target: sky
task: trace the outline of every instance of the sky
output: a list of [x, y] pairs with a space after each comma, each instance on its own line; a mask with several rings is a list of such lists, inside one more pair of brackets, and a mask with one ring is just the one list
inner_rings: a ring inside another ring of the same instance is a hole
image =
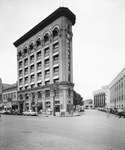
[[11, 84], [16, 83], [17, 79], [17, 53], [13, 43], [27, 32], [53, 12], [60, 7], [68, 7], [76, 16], [76, 23], [73, 27], [73, 81], [75, 84], [74, 89], [85, 99], [89, 99], [94, 97], [92, 92], [99, 89], [103, 86], [110, 84], [112, 80], [116, 77], [125, 66], [125, 8], [125, 0], [0, 0], [0, 77], [3, 83]]

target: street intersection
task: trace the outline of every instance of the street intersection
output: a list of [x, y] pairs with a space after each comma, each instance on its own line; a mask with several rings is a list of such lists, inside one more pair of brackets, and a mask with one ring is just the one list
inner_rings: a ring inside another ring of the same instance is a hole
[[0, 123], [0, 150], [125, 150], [125, 119], [121, 118], [117, 118], [117, 117], [111, 114], [108, 118], [106, 112], [101, 112], [97, 110], [87, 110], [80, 116], [67, 117], [51, 116], [47, 117], [42, 115], [36, 116], [24, 116], [6, 115], [2, 115]]

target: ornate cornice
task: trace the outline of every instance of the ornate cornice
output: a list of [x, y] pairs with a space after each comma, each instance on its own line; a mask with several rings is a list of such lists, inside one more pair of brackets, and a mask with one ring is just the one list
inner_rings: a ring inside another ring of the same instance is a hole
[[67, 8], [65, 7], [61, 7], [59, 8], [46, 18], [38, 24], [28, 32], [16, 41], [13, 43], [15, 47], [17, 47], [31, 37], [40, 31], [47, 26], [60, 17], [63, 16], [67, 17], [72, 23], [73, 26], [75, 24], [76, 16]]

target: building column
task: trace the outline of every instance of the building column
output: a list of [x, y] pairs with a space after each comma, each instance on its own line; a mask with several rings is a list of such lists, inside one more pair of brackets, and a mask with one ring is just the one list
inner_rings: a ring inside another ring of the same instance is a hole
[[66, 109], [64, 110], [67, 111], [67, 87], [61, 87], [60, 90], [60, 104], [62, 105], [62, 109]]
[[45, 101], [45, 90], [43, 90], [42, 93], [42, 102], [43, 112], [47, 111], [46, 110]]
[[25, 104], [25, 95], [23, 93], [23, 101], [24, 99], [23, 106], [23, 111], [27, 110], [26, 109]]
[[[38, 100], [38, 92], [33, 93], [35, 94], [35, 106], [37, 104]], [[35, 109], [36, 113], [38, 110], [36, 106]]]
[[29, 93], [29, 110], [32, 110], [31, 105], [32, 99], [32, 95], [33, 94]]
[[50, 96], [51, 108], [53, 112], [53, 115], [55, 115], [55, 95], [54, 90], [50, 90]]

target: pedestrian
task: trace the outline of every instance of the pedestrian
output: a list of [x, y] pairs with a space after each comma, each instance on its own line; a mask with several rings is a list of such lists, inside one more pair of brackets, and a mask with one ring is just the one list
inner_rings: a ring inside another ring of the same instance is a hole
[[107, 117], [110, 117], [110, 112], [107, 108]]

